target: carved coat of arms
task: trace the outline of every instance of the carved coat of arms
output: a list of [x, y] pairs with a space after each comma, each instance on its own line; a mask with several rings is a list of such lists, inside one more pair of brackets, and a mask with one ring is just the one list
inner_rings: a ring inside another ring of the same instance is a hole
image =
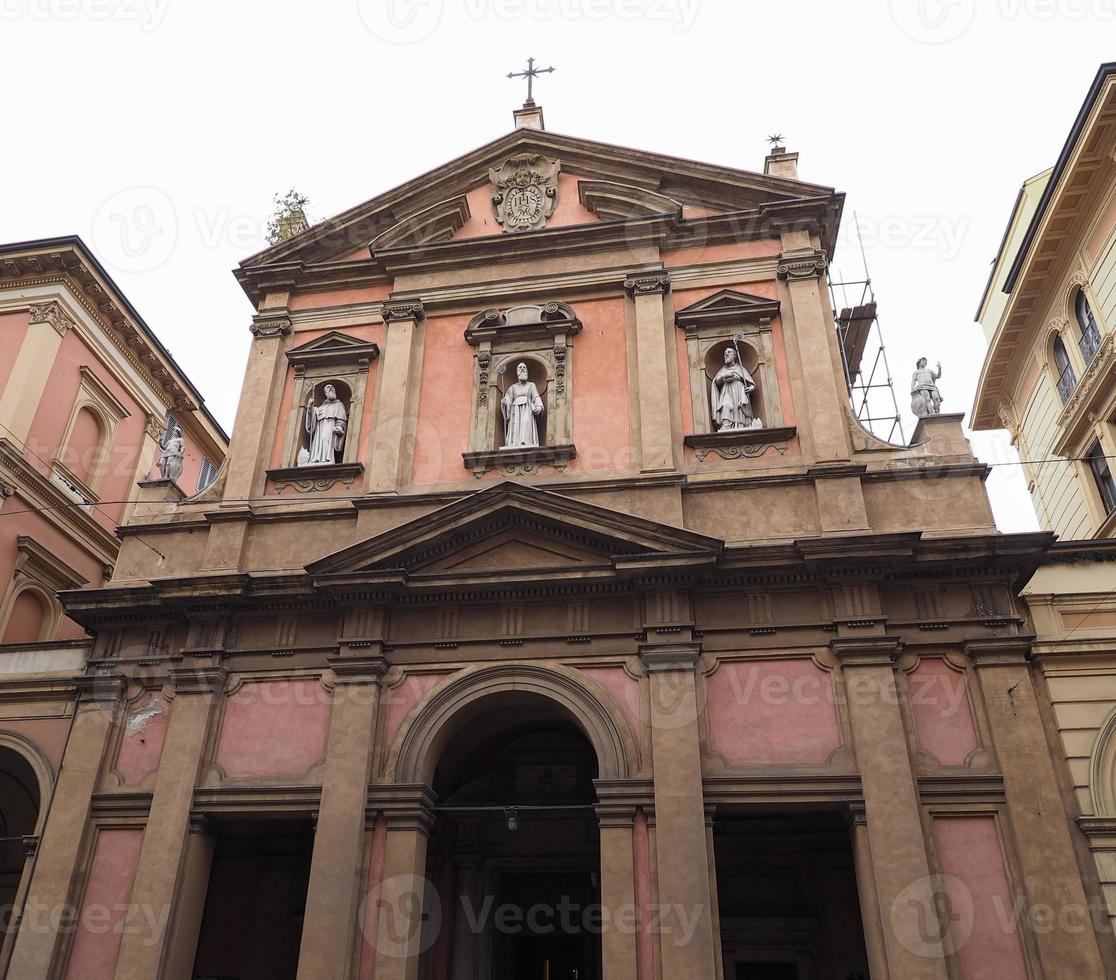
[[530, 154], [509, 158], [498, 169], [490, 169], [489, 174], [492, 187], [492, 201], [495, 214], [505, 231], [514, 232], [535, 230], [543, 227], [557, 205], [560, 163], [536, 154]]

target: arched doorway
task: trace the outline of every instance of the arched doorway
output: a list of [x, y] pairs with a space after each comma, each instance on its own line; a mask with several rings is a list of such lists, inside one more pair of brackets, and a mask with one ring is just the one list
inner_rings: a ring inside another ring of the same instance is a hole
[[26, 839], [36, 835], [42, 803], [39, 778], [33, 766], [21, 753], [0, 744], [0, 974], [6, 964], [18, 920], [16, 914], [23, 900], [22, 887], [28, 852]]
[[524, 980], [601, 980], [600, 913], [600, 838], [595, 810], [594, 780], [600, 775], [597, 755], [587, 736], [561, 705], [537, 692], [503, 691], [470, 703], [454, 716], [441, 742], [431, 782], [438, 801], [428, 848], [427, 876], [439, 893], [442, 926], [437, 943], [425, 953], [422, 976], [437, 980], [482, 977], [513, 977]]

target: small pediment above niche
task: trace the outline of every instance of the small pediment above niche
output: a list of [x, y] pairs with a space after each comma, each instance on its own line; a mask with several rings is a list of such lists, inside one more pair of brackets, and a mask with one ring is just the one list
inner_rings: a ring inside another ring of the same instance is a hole
[[540, 306], [532, 305], [523, 305], [502, 310], [490, 309], [474, 316], [465, 331], [465, 338], [472, 346], [501, 337], [523, 340], [550, 337], [558, 335], [574, 335], [580, 332], [582, 325], [571, 307], [564, 303], [552, 302]]
[[464, 194], [440, 202], [401, 220], [376, 237], [369, 246], [373, 255], [387, 249], [439, 244], [450, 241], [471, 217], [468, 201]]
[[368, 362], [377, 358], [379, 354], [378, 345], [338, 331], [332, 331], [327, 334], [288, 351], [287, 356], [290, 363], [296, 367], [307, 367], [334, 364]]
[[675, 320], [678, 327], [688, 331], [699, 327], [725, 328], [744, 323], [769, 323], [780, 311], [780, 301], [728, 289], [724, 289], [676, 313]]
[[681, 218], [684, 205], [670, 197], [644, 188], [603, 180], [580, 180], [578, 186], [580, 201], [585, 208], [602, 220], [613, 220], [661, 215]]

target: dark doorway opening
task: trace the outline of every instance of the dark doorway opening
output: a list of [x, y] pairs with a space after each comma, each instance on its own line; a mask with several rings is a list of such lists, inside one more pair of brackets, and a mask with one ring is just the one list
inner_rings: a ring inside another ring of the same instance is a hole
[[726, 977], [736, 980], [839, 980], [868, 973], [851, 842], [843, 811], [787, 810], [776, 812], [744, 807], [718, 807], [714, 833], [720, 925]]
[[309, 820], [242, 820], [222, 824], [217, 833], [193, 976], [199, 980], [295, 980], [296, 976], [313, 844], [313, 826]]
[[28, 855], [26, 840], [35, 834], [41, 804], [38, 780], [30, 764], [19, 753], [7, 748], [0, 748], [0, 974], [3, 970], [13, 937], [9, 936], [16, 906], [22, 902], [21, 886]]
[[428, 853], [428, 879], [438, 884], [444, 919], [435, 944], [426, 954], [425, 976], [514, 978], [518, 980], [601, 980], [599, 889], [600, 836], [594, 807], [597, 760], [591, 745], [578, 727], [542, 698], [513, 694], [471, 717], [444, 749], [433, 780], [439, 807]]

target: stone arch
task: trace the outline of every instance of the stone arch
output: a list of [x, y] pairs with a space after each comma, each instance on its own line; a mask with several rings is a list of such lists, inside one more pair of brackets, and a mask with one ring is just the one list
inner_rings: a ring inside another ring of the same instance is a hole
[[607, 695], [590, 681], [578, 679], [563, 671], [526, 664], [508, 664], [479, 669], [459, 676], [443, 687], [435, 689], [398, 738], [391, 752], [387, 769], [398, 784], [431, 784], [434, 771], [443, 749], [464, 714], [491, 699], [495, 705], [502, 694], [535, 696], [548, 702], [575, 724], [590, 742], [597, 756], [599, 777], [603, 780], [626, 779], [636, 767], [637, 743], [619, 710], [609, 710]]
[[1090, 766], [1090, 791], [1094, 816], [1116, 817], [1116, 710], [1113, 710], [1100, 728], [1093, 751]]
[[36, 837], [41, 835], [48, 811], [53, 787], [53, 768], [38, 746], [21, 734], [0, 729], [0, 766], [4, 749], [20, 757], [30, 768], [36, 781], [39, 795], [37, 819], [35, 829]]
[[[5, 642], [46, 642], [56, 638], [64, 616], [63, 610], [56, 596], [41, 585], [34, 581], [24, 581], [13, 588], [0, 610], [0, 637]], [[26, 594], [31, 595], [42, 606], [42, 615], [36, 637], [8, 639], [8, 630], [19, 599]]]

